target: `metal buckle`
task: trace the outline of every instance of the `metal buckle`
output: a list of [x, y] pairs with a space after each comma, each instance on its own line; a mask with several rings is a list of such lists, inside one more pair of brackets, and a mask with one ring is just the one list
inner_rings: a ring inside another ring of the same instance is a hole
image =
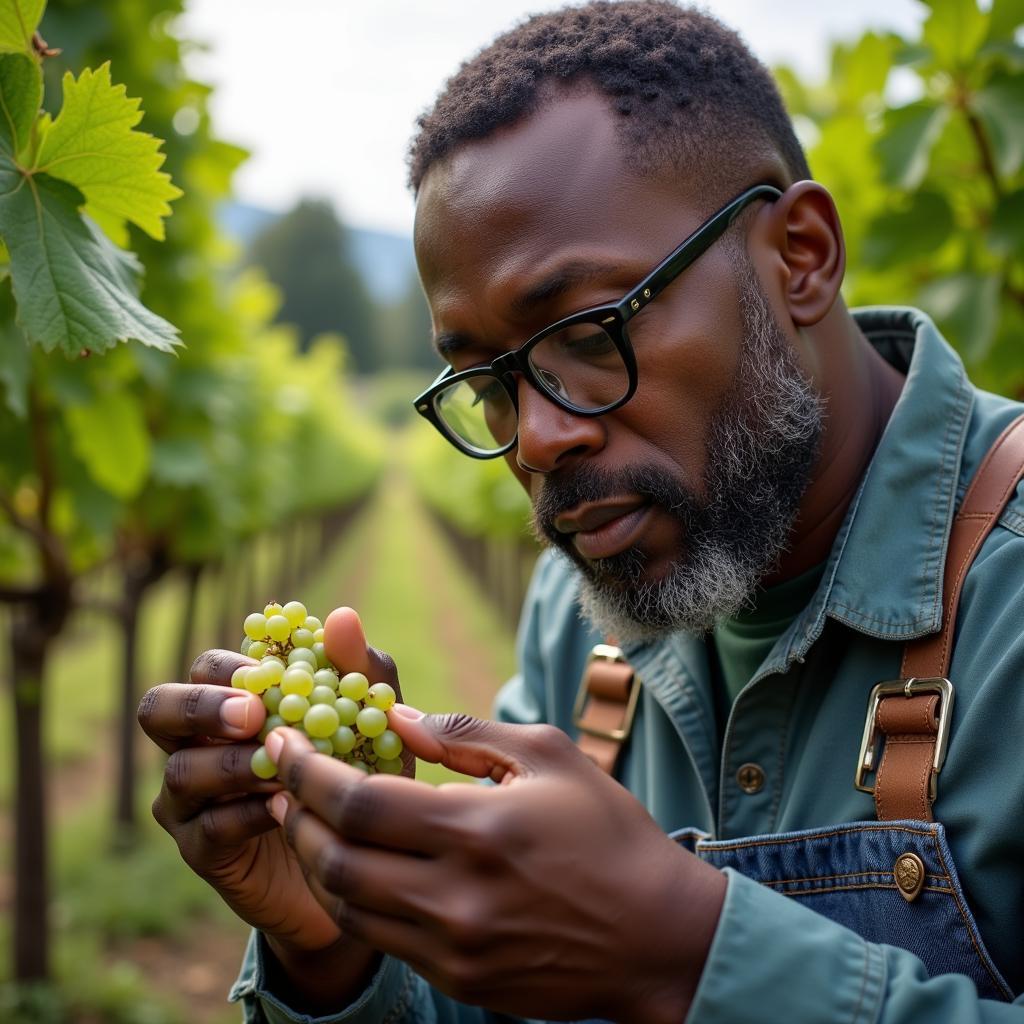
[[914, 678], [879, 683], [871, 691], [855, 777], [855, 788], [870, 794], [874, 794], [874, 785], [867, 785], [864, 781], [866, 774], [877, 772], [876, 747], [878, 736], [876, 721], [879, 703], [883, 697], [902, 693], [907, 699], [918, 693], [939, 693], [941, 698], [937, 714], [937, 729], [936, 742], [929, 785], [931, 799], [935, 800], [937, 776], [943, 766], [947, 749], [954, 695], [953, 685], [947, 678]]
[[[576, 697], [573, 713], [573, 723], [578, 730], [587, 734], [616, 742], [624, 741], [631, 731], [640, 692], [640, 678], [634, 673], [622, 725], [616, 729], [607, 730], [591, 726], [581, 721], [589, 693], [587, 685], [588, 674], [585, 667]], [[587, 666], [597, 660], [615, 663], [627, 663], [620, 648], [606, 644], [596, 644], [587, 659]]]

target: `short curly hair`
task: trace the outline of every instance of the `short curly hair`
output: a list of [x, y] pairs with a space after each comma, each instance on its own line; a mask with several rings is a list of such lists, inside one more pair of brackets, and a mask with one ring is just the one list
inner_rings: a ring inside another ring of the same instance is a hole
[[665, 0], [593, 0], [587, 4], [529, 17], [471, 58], [447, 82], [431, 109], [421, 116], [409, 151], [410, 185], [417, 193], [428, 169], [465, 142], [482, 138], [536, 110], [550, 94], [550, 84], [593, 86], [605, 94], [619, 115], [623, 143], [629, 146], [633, 164], [640, 173], [669, 166], [702, 183], [714, 202], [720, 192], [748, 186], [752, 166], [775, 154], [782, 159], [792, 181], [811, 177], [807, 162], [775, 84], [767, 68], [756, 59], [737, 34], [706, 13]]

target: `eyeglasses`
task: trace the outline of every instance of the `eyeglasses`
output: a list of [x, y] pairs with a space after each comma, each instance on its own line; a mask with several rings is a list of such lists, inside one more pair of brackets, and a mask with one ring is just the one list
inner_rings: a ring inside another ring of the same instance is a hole
[[636, 358], [626, 330], [627, 322], [650, 303], [722, 235], [746, 206], [758, 199], [776, 200], [783, 193], [777, 188], [762, 183], [741, 193], [699, 227], [617, 303], [592, 307], [559, 320], [528, 339], [524, 344], [486, 364], [455, 373], [450, 366], [413, 402], [417, 412], [434, 425], [457, 449], [474, 458], [487, 459], [503, 455], [518, 442], [518, 396], [516, 374], [521, 374], [531, 386], [563, 410], [583, 417], [596, 417], [621, 407], [635, 394], [638, 377]]

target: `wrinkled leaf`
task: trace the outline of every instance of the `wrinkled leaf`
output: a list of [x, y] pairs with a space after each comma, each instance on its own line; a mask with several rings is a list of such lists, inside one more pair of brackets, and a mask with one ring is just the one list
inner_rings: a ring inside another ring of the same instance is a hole
[[932, 50], [939, 64], [948, 68], [960, 68], [968, 65], [985, 39], [988, 31], [988, 15], [980, 10], [975, 0], [923, 0], [932, 10], [923, 27], [923, 40]]
[[133, 256], [117, 248], [78, 214], [83, 197], [73, 186], [44, 174], [26, 177], [0, 154], [0, 232], [10, 252], [11, 275], [18, 308], [18, 320], [29, 339], [49, 351], [59, 347], [68, 355], [77, 355], [85, 349], [101, 353], [121, 341], [136, 340], [167, 352], [180, 343], [175, 328], [143, 306], [136, 296], [135, 280], [140, 266]]
[[42, 95], [42, 82], [38, 64], [26, 55], [14, 53], [0, 54], [0, 147], [12, 160], [28, 143], [32, 126], [38, 116]]
[[953, 211], [944, 195], [935, 192], [923, 191], [913, 195], [909, 208], [875, 217], [869, 224], [863, 247], [862, 258], [866, 264], [879, 268], [934, 253], [948, 238], [954, 227]]
[[1016, 174], [1024, 162], [1024, 74], [997, 76], [974, 94], [972, 105], [982, 122], [992, 146], [997, 171], [1000, 175], [1008, 177]]
[[998, 275], [965, 272], [933, 280], [921, 290], [920, 298], [921, 306], [934, 317], [948, 339], [969, 362], [980, 360], [987, 355], [994, 337], [999, 314], [1000, 279]]
[[32, 38], [42, 16], [46, 0], [4, 0], [0, 5], [0, 52], [19, 52], [28, 53], [32, 51]]
[[171, 213], [169, 201], [183, 194], [160, 169], [165, 159], [159, 138], [134, 129], [142, 117], [139, 99], [128, 99], [124, 85], [112, 85], [109, 62], [95, 70], [85, 69], [77, 80], [68, 72], [63, 79], [63, 108], [43, 136], [37, 160], [39, 170], [74, 184], [87, 199], [86, 213], [105, 221], [109, 218], [131, 221], [156, 240], [164, 237], [163, 218]]
[[875, 150], [881, 162], [883, 178], [886, 182], [899, 188], [912, 189], [918, 186], [927, 172], [931, 150], [948, 117], [948, 108], [926, 101], [922, 101], [887, 111], [884, 120], [884, 132], [875, 144]]
[[72, 448], [85, 465], [95, 482], [114, 496], [126, 500], [135, 496], [145, 482], [150, 463], [150, 443], [140, 403], [128, 392], [97, 395], [90, 403], [65, 407], [64, 415], [71, 437]]

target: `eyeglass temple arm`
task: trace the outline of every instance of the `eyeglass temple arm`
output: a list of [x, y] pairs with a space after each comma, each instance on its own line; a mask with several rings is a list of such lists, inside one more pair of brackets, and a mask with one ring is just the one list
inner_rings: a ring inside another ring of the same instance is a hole
[[630, 319], [645, 306], [656, 298], [664, 288], [705, 252], [729, 227], [747, 205], [759, 198], [775, 200], [782, 196], [782, 191], [774, 186], [762, 184], [749, 189], [733, 200], [715, 214], [685, 240], [656, 267], [619, 303], [619, 310], [624, 322]]

